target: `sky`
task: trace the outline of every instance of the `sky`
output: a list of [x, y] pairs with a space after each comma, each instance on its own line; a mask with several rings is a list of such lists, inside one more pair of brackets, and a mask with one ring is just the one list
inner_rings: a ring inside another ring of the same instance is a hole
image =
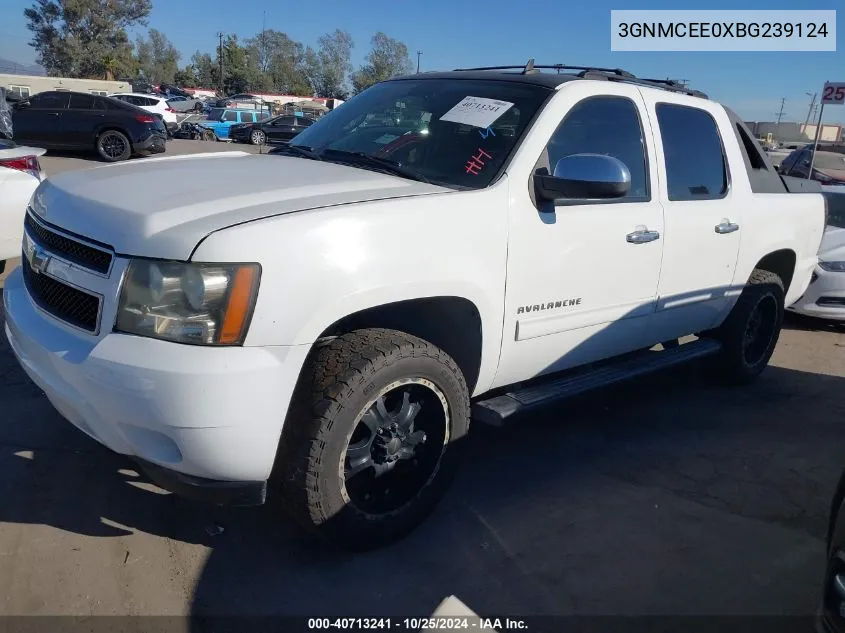
[[[782, 121], [805, 121], [813, 92], [820, 92], [825, 81], [845, 81], [845, 27], [837, 32], [837, 52], [610, 52], [610, 9], [833, 9], [845, 7], [842, 0], [704, 0], [612, 0], [520, 2], [516, 0], [427, 0], [421, 3], [404, 0], [322, 0], [309, 4], [293, 4], [276, 0], [253, 0], [243, 3], [226, 0], [154, 0], [148, 26], [162, 31], [182, 53], [181, 65], [197, 50], [214, 54], [218, 30], [247, 38], [259, 32], [266, 12], [266, 27], [285, 32], [294, 39], [314, 46], [320, 35], [338, 28], [349, 31], [355, 43], [351, 62], [357, 67], [364, 61], [372, 35], [379, 30], [407, 44], [414, 64], [419, 50], [421, 70], [446, 70], [458, 67], [521, 64], [533, 57], [537, 63], [621, 67], [637, 75], [689, 80], [689, 85], [736, 110], [745, 120], [774, 121], [785, 97]], [[0, 0], [0, 57], [24, 64], [35, 63], [36, 53], [28, 44], [30, 36], [23, 13], [33, 0]], [[845, 105], [825, 108], [825, 122], [845, 123]]]

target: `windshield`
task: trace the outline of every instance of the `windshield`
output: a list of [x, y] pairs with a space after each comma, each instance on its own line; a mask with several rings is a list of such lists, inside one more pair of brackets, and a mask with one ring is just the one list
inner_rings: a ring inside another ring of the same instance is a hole
[[814, 161], [813, 166], [818, 169], [845, 170], [845, 155], [841, 155], [836, 153], [821, 152], [817, 152]]
[[[420, 179], [448, 187], [465, 188], [487, 187], [505, 162], [526, 130], [529, 122], [550, 94], [550, 89], [533, 84], [491, 80], [435, 79], [403, 79], [376, 84], [329, 113], [295, 137], [291, 145], [311, 150], [325, 160], [344, 162], [344, 156], [363, 155], [394, 163]], [[375, 161], [365, 161], [371, 168]]]

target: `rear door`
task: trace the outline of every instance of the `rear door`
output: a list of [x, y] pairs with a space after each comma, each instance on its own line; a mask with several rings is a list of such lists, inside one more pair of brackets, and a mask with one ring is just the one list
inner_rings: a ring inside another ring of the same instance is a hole
[[22, 108], [16, 108], [13, 115], [13, 129], [15, 141], [21, 144], [29, 144], [38, 147], [61, 147], [63, 138], [59, 133], [59, 118], [66, 108], [69, 100], [69, 93], [56, 91], [40, 93], [29, 100], [29, 106]]
[[59, 121], [59, 126], [68, 146], [79, 147], [90, 147], [94, 145], [95, 131], [105, 114], [102, 110], [94, 110], [95, 97], [90, 95], [71, 93], [68, 107], [62, 114]]
[[745, 167], [734, 134], [723, 140], [720, 130], [733, 130], [732, 125], [723, 108], [712, 102], [676, 94], [643, 90], [659, 154], [660, 179], [659, 198], [664, 210], [665, 229], [663, 255], [655, 316], [651, 322], [653, 343], [706, 330], [714, 324], [729, 300], [742, 234], [741, 199], [748, 199], [732, 185], [730, 164], [744, 173]]

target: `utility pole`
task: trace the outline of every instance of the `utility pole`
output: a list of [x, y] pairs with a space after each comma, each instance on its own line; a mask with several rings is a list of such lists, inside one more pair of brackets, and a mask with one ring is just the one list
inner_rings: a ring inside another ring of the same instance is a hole
[[264, 72], [267, 70], [267, 52], [266, 29], [266, 9], [263, 13], [262, 29], [261, 46], [261, 57], [260, 59], [261, 71]]
[[[815, 109], [815, 102], [817, 97], [817, 93], [813, 93], [807, 116], [802, 131], [803, 134], [806, 134], [806, 129], [810, 119]], [[804, 94], [810, 95], [810, 93], [806, 93]]]
[[422, 53], [423, 52], [419, 50], [416, 52], [417, 56], [417, 74], [421, 73], [420, 72], [420, 57]]
[[780, 109], [778, 113], [777, 125], [779, 129], [780, 124], [783, 116], [785, 101], [785, 96], [781, 101]]
[[224, 34], [222, 32], [218, 32], [217, 35], [219, 39], [219, 81], [218, 79], [220, 93], [223, 94], [224, 84], [224, 79], [223, 75], [224, 73], [223, 50], [223, 38]]
[[824, 102], [822, 101], [817, 124], [814, 143], [813, 144], [810, 163], [808, 171], [807, 180], [812, 178], [817, 146], [820, 138], [823, 122]]

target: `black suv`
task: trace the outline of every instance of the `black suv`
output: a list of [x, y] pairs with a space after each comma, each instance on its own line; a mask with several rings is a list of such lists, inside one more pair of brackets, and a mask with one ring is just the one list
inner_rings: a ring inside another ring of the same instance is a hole
[[110, 162], [125, 160], [134, 154], [146, 155], [162, 153], [166, 150], [166, 128], [160, 117], [135, 106], [115, 99], [78, 92], [62, 91], [51, 91], [37, 94], [14, 105], [12, 114], [14, 138], [17, 143], [48, 149], [64, 149], [95, 150], [103, 160]]

